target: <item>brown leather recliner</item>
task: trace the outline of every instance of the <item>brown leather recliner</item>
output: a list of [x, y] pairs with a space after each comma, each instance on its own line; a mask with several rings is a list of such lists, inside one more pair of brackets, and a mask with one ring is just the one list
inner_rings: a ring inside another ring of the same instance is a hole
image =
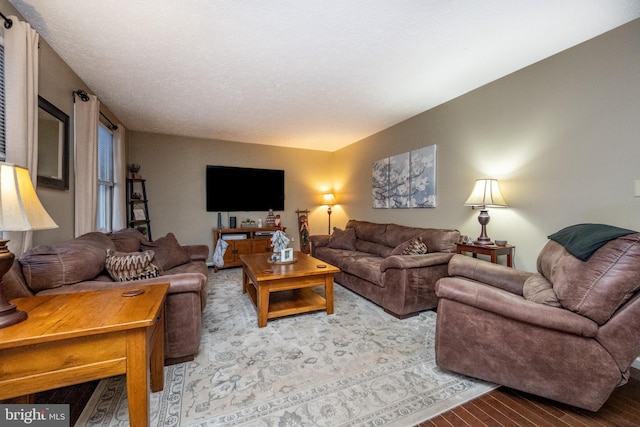
[[439, 298], [435, 344], [437, 365], [443, 369], [478, 378], [585, 409], [597, 412], [615, 388], [626, 383], [632, 363], [640, 354], [640, 233], [632, 232], [607, 242], [584, 261], [571, 254], [563, 244], [551, 239], [540, 253], [537, 262], [538, 273], [530, 273], [456, 254], [449, 263], [449, 277], [441, 278], [436, 285], [436, 294]]

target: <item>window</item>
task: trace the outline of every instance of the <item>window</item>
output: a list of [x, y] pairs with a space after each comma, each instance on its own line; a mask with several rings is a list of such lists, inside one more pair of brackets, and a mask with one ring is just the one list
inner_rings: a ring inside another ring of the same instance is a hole
[[0, 161], [4, 161], [6, 159], [5, 152], [6, 154], [5, 131], [5, 110], [4, 69], [4, 50], [3, 39], [0, 35]]
[[111, 131], [103, 125], [99, 123], [98, 136], [98, 190], [97, 213], [97, 230], [104, 232], [112, 232], [112, 212], [114, 183], [113, 160], [113, 136]]

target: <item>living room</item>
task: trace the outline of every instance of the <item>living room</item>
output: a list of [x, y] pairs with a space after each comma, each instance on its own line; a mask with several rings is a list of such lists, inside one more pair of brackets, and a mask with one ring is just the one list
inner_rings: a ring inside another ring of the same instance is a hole
[[[296, 209], [309, 209], [311, 234], [326, 234], [328, 230], [327, 206], [321, 205], [321, 193], [332, 190], [337, 200], [330, 217], [332, 227], [344, 227], [349, 218], [419, 227], [454, 228], [473, 238], [479, 236], [478, 211], [463, 205], [477, 178], [497, 178], [509, 207], [490, 209], [489, 237], [503, 239], [516, 246], [515, 267], [535, 272], [537, 255], [548, 240], [547, 236], [569, 225], [586, 222], [603, 223], [636, 230], [640, 229], [640, 196], [634, 192], [634, 182], [640, 180], [637, 162], [640, 156], [637, 136], [640, 132], [640, 87], [637, 82], [640, 69], [640, 18], [590, 40], [528, 66], [333, 152], [127, 130], [127, 163], [139, 163], [146, 182], [154, 235], [158, 237], [173, 232], [182, 244], [206, 244], [213, 254], [212, 228], [216, 227], [218, 213], [205, 210], [205, 166], [213, 164], [278, 169], [285, 170], [286, 205], [281, 212], [282, 224], [298, 246]], [[373, 161], [436, 144], [437, 203], [435, 208], [377, 209], [372, 207], [371, 173]], [[73, 118], [73, 91], [81, 89], [91, 92], [91, 87], [79, 77], [42, 38], [40, 48], [39, 94]], [[60, 228], [34, 233], [34, 245], [73, 238], [74, 229], [74, 170], [72, 153], [69, 191], [39, 188], [38, 196]], [[223, 222], [228, 224], [228, 217], [265, 219], [267, 212], [223, 212]], [[8, 0], [0, 0], [0, 11], [8, 15], [19, 14]], [[114, 123], [121, 120], [103, 104], [102, 110]], [[244, 184], [237, 183], [240, 193]]]
[[[551, 233], [574, 223], [599, 222], [634, 229], [640, 228], [638, 212], [640, 198], [634, 196], [634, 181], [640, 179], [636, 161], [640, 154], [636, 138], [640, 130], [637, 76], [640, 59], [637, 50], [640, 21], [635, 21], [520, 70], [334, 152], [318, 151], [133, 131], [127, 131], [128, 163], [140, 163], [146, 183], [155, 236], [173, 232], [184, 244], [203, 243], [213, 247], [212, 229], [217, 223], [216, 213], [205, 211], [205, 166], [211, 164], [280, 169], [286, 170], [286, 210], [279, 213], [287, 230], [297, 230], [296, 209], [309, 209], [311, 234], [327, 233], [327, 207], [320, 205], [321, 194], [331, 189], [338, 199], [331, 216], [331, 226], [343, 227], [349, 218], [426, 227], [455, 228], [475, 239], [480, 234], [477, 212], [463, 205], [477, 178], [498, 178], [509, 208], [490, 209], [489, 237], [507, 240], [516, 247], [515, 266], [534, 272], [536, 256]], [[436, 208], [412, 209], [372, 209], [371, 168], [374, 161], [434, 144], [437, 148]], [[40, 94], [72, 117], [73, 110], [72, 92], [79, 89], [91, 90], [42, 39], [40, 51]], [[35, 245], [73, 237], [73, 163], [69, 192], [39, 188], [38, 195], [60, 228], [34, 234]], [[236, 217], [265, 218], [266, 212], [236, 212]], [[7, 0], [0, 2], [6, 14], [18, 13]], [[103, 112], [116, 123], [118, 119], [103, 105]]]

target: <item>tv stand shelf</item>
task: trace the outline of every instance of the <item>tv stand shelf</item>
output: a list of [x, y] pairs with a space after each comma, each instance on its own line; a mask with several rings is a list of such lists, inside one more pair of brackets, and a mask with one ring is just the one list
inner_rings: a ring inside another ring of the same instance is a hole
[[226, 250], [223, 257], [224, 265], [221, 267], [214, 266], [214, 272], [221, 268], [229, 268], [243, 266], [239, 256], [245, 254], [268, 253], [272, 252], [271, 241], [271, 234], [261, 235], [261, 233], [272, 233], [278, 230], [284, 231], [286, 229], [279, 227], [243, 228], [213, 228], [213, 248], [216, 249], [219, 238], [225, 240], [229, 245]]

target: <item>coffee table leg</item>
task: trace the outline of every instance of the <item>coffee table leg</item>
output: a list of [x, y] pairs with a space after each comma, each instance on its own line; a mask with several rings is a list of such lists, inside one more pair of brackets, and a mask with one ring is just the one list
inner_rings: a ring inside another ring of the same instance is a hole
[[327, 307], [327, 314], [334, 314], [334, 287], [333, 274], [325, 276], [325, 296]]
[[269, 291], [268, 286], [264, 285], [258, 286], [257, 293], [258, 327], [266, 327], [268, 318], [269, 298]]
[[242, 278], [243, 286], [242, 288], [243, 294], [247, 292], [247, 287], [248, 281], [249, 279], [244, 266], [243, 267], [243, 275], [242, 273], [243, 280]]
[[138, 328], [128, 333], [127, 344], [127, 366], [126, 381], [130, 423], [131, 427], [141, 427], [149, 425], [150, 376], [149, 357], [148, 349], [146, 343], [146, 334], [147, 332], [145, 328]]

